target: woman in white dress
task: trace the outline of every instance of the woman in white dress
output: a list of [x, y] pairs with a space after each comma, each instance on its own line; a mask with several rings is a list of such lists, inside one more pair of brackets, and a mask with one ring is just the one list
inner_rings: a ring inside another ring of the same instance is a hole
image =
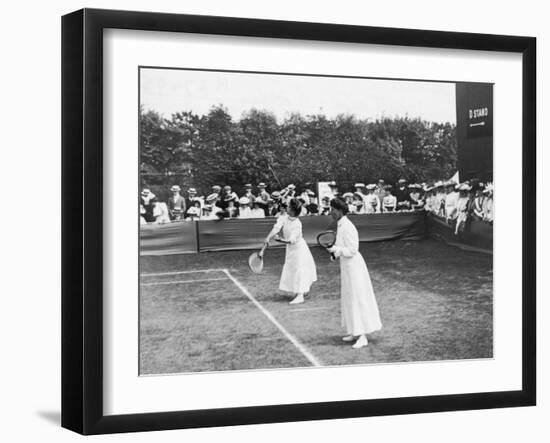
[[301, 210], [301, 203], [295, 198], [291, 198], [289, 201], [286, 214], [279, 216], [273, 228], [264, 241], [267, 245], [272, 238], [279, 242], [286, 243], [286, 248], [285, 261], [280, 280], [279, 289], [296, 295], [290, 304], [298, 304], [304, 302], [304, 294], [308, 293], [313, 282], [317, 281], [317, 276], [315, 263], [309, 248], [302, 235], [302, 224], [298, 217]]
[[367, 334], [380, 330], [382, 326], [376, 301], [369, 273], [365, 262], [359, 251], [359, 238], [357, 229], [346, 216], [348, 211], [347, 204], [341, 199], [336, 198], [331, 201], [331, 215], [337, 223], [336, 240], [334, 246], [328, 249], [340, 262], [341, 286], [341, 313], [342, 325], [348, 334], [342, 339], [346, 342], [356, 341], [352, 347], [358, 349], [368, 345]]

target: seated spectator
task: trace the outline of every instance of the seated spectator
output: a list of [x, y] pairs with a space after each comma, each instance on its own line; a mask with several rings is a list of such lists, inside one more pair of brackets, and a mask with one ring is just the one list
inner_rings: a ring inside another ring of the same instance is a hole
[[351, 213], [356, 214], [365, 214], [365, 199], [366, 195], [361, 192], [355, 192], [354, 194], [353, 192], [352, 209]]
[[192, 203], [191, 207], [188, 208], [186, 212], [186, 216], [185, 220], [190, 220], [188, 221], [196, 220], [200, 220], [201, 218], [202, 213], [201, 202], [198, 200], [194, 200]]
[[186, 208], [190, 208], [194, 206], [194, 201], [198, 201], [201, 203], [200, 206], [202, 209], [202, 203], [198, 197], [197, 196], [197, 192], [195, 188], [192, 187], [188, 189], [188, 196], [185, 200], [185, 206]]
[[382, 208], [383, 212], [395, 212], [397, 208], [397, 199], [392, 193], [392, 189], [389, 185], [385, 187], [385, 195], [382, 202]]
[[343, 194], [343, 198], [348, 207], [348, 212], [353, 213], [354, 213], [355, 207], [353, 203], [353, 198], [354, 196], [352, 192], [347, 192]]
[[173, 185], [170, 189], [172, 195], [168, 201], [168, 205], [169, 215], [171, 220], [176, 221], [181, 220], [184, 216], [186, 209], [185, 200], [180, 194], [181, 188], [177, 185]]
[[157, 200], [155, 195], [148, 188], [144, 188], [141, 193], [141, 200], [140, 202], [145, 211], [142, 215], [147, 222], [154, 222], [155, 220], [154, 211], [154, 207]]
[[424, 206], [424, 210], [428, 212], [434, 213], [435, 211], [434, 205], [435, 201], [435, 192], [433, 187], [431, 186], [426, 186], [425, 190], [424, 188], [425, 193], [424, 198], [425, 203]]
[[375, 193], [376, 185], [374, 184], [370, 184], [365, 187], [367, 192], [364, 198], [365, 205], [364, 209], [365, 213], [376, 213], [381, 211], [381, 204], [378, 198]]
[[329, 215], [331, 211], [330, 202], [331, 198], [328, 196], [324, 196], [321, 201], [320, 211], [319, 209], [320, 216], [321, 215]]
[[435, 195], [433, 203], [434, 213], [435, 214], [441, 217], [445, 217], [445, 190], [443, 181], [437, 181], [434, 186]]
[[421, 196], [422, 186], [418, 184], [412, 184], [408, 186], [410, 192], [409, 197], [411, 206], [409, 207], [413, 210], [421, 210], [424, 208], [425, 202]]
[[236, 205], [236, 204], [238, 200], [235, 195], [230, 194], [225, 197], [224, 201], [225, 211], [227, 212], [227, 216], [230, 218], [236, 218], [238, 215], [238, 209]]
[[264, 206], [266, 206], [264, 200], [260, 197], [256, 197], [256, 198], [253, 203], [253, 206], [251, 210], [251, 218], [265, 218], [265, 211]]
[[310, 203], [307, 207], [307, 208], [309, 215], [318, 215], [319, 213], [319, 208], [317, 204], [315, 203]]
[[399, 179], [397, 189], [395, 195], [397, 202], [397, 208], [396, 206], [397, 211], [405, 210], [409, 210], [411, 206], [410, 197], [410, 193], [406, 186], [407, 182], [405, 179]]
[[299, 217], [306, 216], [308, 215], [308, 211], [305, 206], [305, 202], [301, 197], [297, 198], [301, 205], [300, 213], [298, 215]]
[[169, 223], [171, 222], [167, 205], [163, 202], [156, 202], [154, 205], [153, 213], [155, 217], [155, 219], [154, 223], [157, 224], [162, 224]]
[[203, 208], [203, 215], [202, 219], [209, 220], [219, 219], [223, 210], [217, 204], [220, 196], [216, 193], [212, 193], [206, 197], [206, 203]]
[[250, 204], [250, 200], [246, 197], [242, 196], [239, 200], [238, 216], [237, 217], [241, 219], [245, 219], [252, 218], [252, 213], [249, 204]]

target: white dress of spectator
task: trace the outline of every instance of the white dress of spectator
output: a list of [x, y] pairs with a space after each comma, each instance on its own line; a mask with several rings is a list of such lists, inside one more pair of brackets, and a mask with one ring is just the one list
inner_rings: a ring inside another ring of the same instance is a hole
[[254, 207], [254, 208], [250, 210], [250, 218], [265, 218], [265, 211], [261, 208], [257, 206]]
[[452, 220], [456, 219], [457, 215], [457, 209], [459, 194], [453, 190], [445, 195], [445, 216], [447, 220]]
[[155, 220], [154, 222], [155, 224], [159, 224], [170, 223], [171, 222], [167, 205], [163, 202], [156, 202], [153, 211], [153, 215], [155, 216]]
[[383, 198], [382, 206], [383, 204], [383, 212], [396, 212], [397, 200], [396, 196], [393, 195], [389, 193]]
[[239, 200], [239, 213], [238, 218], [241, 219], [245, 219], [252, 218], [252, 212], [250, 207], [249, 206], [249, 199], [246, 197], [241, 197]]

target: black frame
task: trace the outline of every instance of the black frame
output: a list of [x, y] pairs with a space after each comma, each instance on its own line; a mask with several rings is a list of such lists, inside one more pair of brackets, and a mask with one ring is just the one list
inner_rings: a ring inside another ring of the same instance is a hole
[[[93, 434], [327, 419], [536, 405], [536, 38], [525, 37], [308, 23], [207, 16], [83, 9], [62, 17], [62, 347], [62, 426], [83, 434]], [[102, 409], [103, 397], [102, 293], [103, 275], [102, 180], [103, 32], [105, 28], [177, 32], [290, 39], [513, 52], [522, 54], [523, 78], [522, 156], [523, 160], [522, 355], [522, 390], [514, 391], [316, 403], [105, 416]]]

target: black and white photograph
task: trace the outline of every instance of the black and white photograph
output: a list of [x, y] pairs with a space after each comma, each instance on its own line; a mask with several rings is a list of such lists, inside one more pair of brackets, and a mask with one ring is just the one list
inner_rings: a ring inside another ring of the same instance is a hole
[[409, 79], [316, 75], [298, 73], [213, 70], [166, 66], [139, 66], [139, 194], [136, 214], [128, 214], [128, 220], [139, 223], [139, 376], [225, 371], [243, 371], [486, 359], [494, 358], [493, 313], [493, 236], [495, 184], [493, 178], [493, 84]]

